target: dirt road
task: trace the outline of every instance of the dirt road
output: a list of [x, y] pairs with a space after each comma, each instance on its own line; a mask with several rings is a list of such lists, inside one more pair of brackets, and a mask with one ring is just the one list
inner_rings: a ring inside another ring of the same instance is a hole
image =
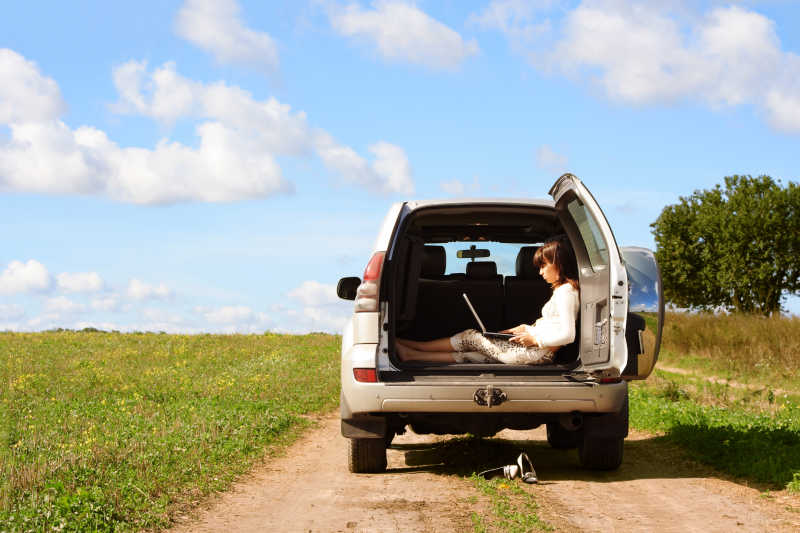
[[452, 440], [409, 434], [397, 437], [388, 453], [389, 471], [379, 475], [352, 475], [346, 471], [346, 440], [340, 436], [337, 414], [320, 419], [319, 424], [289, 449], [285, 456], [273, 459], [236, 485], [233, 490], [214, 499], [193, 518], [187, 518], [175, 528], [175, 532], [245, 532], [278, 531], [319, 532], [470, 531], [473, 527], [470, 515], [474, 511], [488, 515], [488, 503], [469, 480], [457, 474], [509, 463], [523, 449], [533, 460], [541, 482], [537, 485], [521, 485], [533, 493], [540, 506], [540, 516], [560, 531], [759, 532], [800, 530], [800, 511], [797, 499], [780, 496], [765, 496], [756, 489], [721, 478], [717, 473], [686, 460], [680, 452], [646, 434], [632, 433], [626, 442], [625, 461], [618, 472], [594, 473], [579, 469], [575, 452], [554, 451], [547, 445], [543, 428], [532, 431], [503, 431], [496, 439], [477, 441]]

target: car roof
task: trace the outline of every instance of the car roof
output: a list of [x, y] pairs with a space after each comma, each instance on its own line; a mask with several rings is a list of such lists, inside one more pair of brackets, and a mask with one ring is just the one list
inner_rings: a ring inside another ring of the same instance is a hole
[[445, 206], [473, 205], [500, 206], [541, 207], [554, 208], [555, 204], [553, 200], [549, 198], [458, 198], [442, 199], [420, 200], [409, 201], [405, 203], [411, 211], [423, 208]]

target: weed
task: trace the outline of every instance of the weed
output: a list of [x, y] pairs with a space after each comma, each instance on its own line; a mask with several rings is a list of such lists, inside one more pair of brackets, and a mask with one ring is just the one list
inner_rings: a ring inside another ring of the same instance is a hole
[[[750, 392], [726, 390], [732, 396], [722, 403], [717, 397], [710, 406], [702, 386], [686, 384], [677, 385], [675, 381], [660, 379], [658, 375], [652, 384], [640, 383], [630, 388], [631, 425], [646, 430], [662, 432], [666, 438], [686, 448], [698, 459], [728, 473], [779, 488], [800, 489], [800, 405], [787, 398], [782, 399], [778, 406], [742, 401]], [[683, 394], [674, 394], [675, 389], [683, 390]]]
[[167, 527], [173, 514], [209, 492], [222, 490], [263, 456], [265, 447], [287, 441], [309, 422], [300, 415], [330, 410], [338, 402], [339, 338], [331, 335], [175, 335], [57, 331], [42, 333], [0, 333], [0, 423], [0, 522], [3, 530], [124, 531]]
[[[537, 513], [538, 507], [530, 493], [522, 489], [517, 482], [502, 479], [486, 480], [480, 476], [473, 474], [470, 478], [478, 490], [490, 498], [492, 510], [494, 517], [490, 522], [492, 526], [492, 530], [515, 533], [529, 532], [533, 530], [552, 531], [552, 527], [540, 518]], [[489, 531], [486, 520], [474, 512], [472, 518], [474, 530], [482, 532]]]
[[686, 390], [682, 388], [680, 384], [675, 381], [668, 380], [665, 387], [661, 391], [661, 395], [666, 399], [672, 402], [676, 402], [682, 400], [689, 399], [689, 394]]
[[[744, 382], [752, 380], [772, 384], [776, 387], [797, 389], [800, 372], [798, 357], [800, 350], [800, 317], [766, 317], [740, 314], [682, 313], [668, 313], [665, 319], [661, 351], [659, 360], [671, 366], [679, 366]], [[655, 325], [648, 322], [649, 329]]]
[[800, 492], [800, 471], [794, 471], [793, 474], [792, 479], [787, 485], [787, 489], [791, 492]]
[[471, 512], [471, 520], [473, 524], [473, 529], [474, 533], [488, 533], [488, 527], [483, 520], [483, 519], [477, 512]]

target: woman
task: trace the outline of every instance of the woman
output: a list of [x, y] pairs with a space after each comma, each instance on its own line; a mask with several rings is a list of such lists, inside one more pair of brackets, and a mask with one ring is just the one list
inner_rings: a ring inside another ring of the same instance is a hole
[[488, 339], [475, 329], [469, 329], [452, 336], [429, 341], [416, 341], [397, 339], [397, 354], [402, 361], [507, 363], [512, 364], [544, 364], [551, 363], [558, 348], [572, 342], [576, 336], [575, 323], [579, 307], [579, 300], [577, 267], [573, 251], [567, 239], [563, 237], [548, 241], [536, 251], [532, 262], [539, 268], [539, 273], [553, 288], [552, 296], [542, 309], [542, 317], [532, 325], [523, 324], [503, 331], [514, 335], [510, 340]]

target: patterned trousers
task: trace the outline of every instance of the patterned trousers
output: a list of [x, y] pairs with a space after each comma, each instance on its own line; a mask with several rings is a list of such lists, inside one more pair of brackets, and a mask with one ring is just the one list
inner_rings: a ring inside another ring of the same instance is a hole
[[488, 339], [475, 329], [469, 329], [456, 334], [449, 339], [455, 353], [453, 355], [457, 362], [489, 363], [522, 364], [534, 365], [552, 363], [555, 352], [548, 348], [534, 347], [526, 347], [501, 339]]

